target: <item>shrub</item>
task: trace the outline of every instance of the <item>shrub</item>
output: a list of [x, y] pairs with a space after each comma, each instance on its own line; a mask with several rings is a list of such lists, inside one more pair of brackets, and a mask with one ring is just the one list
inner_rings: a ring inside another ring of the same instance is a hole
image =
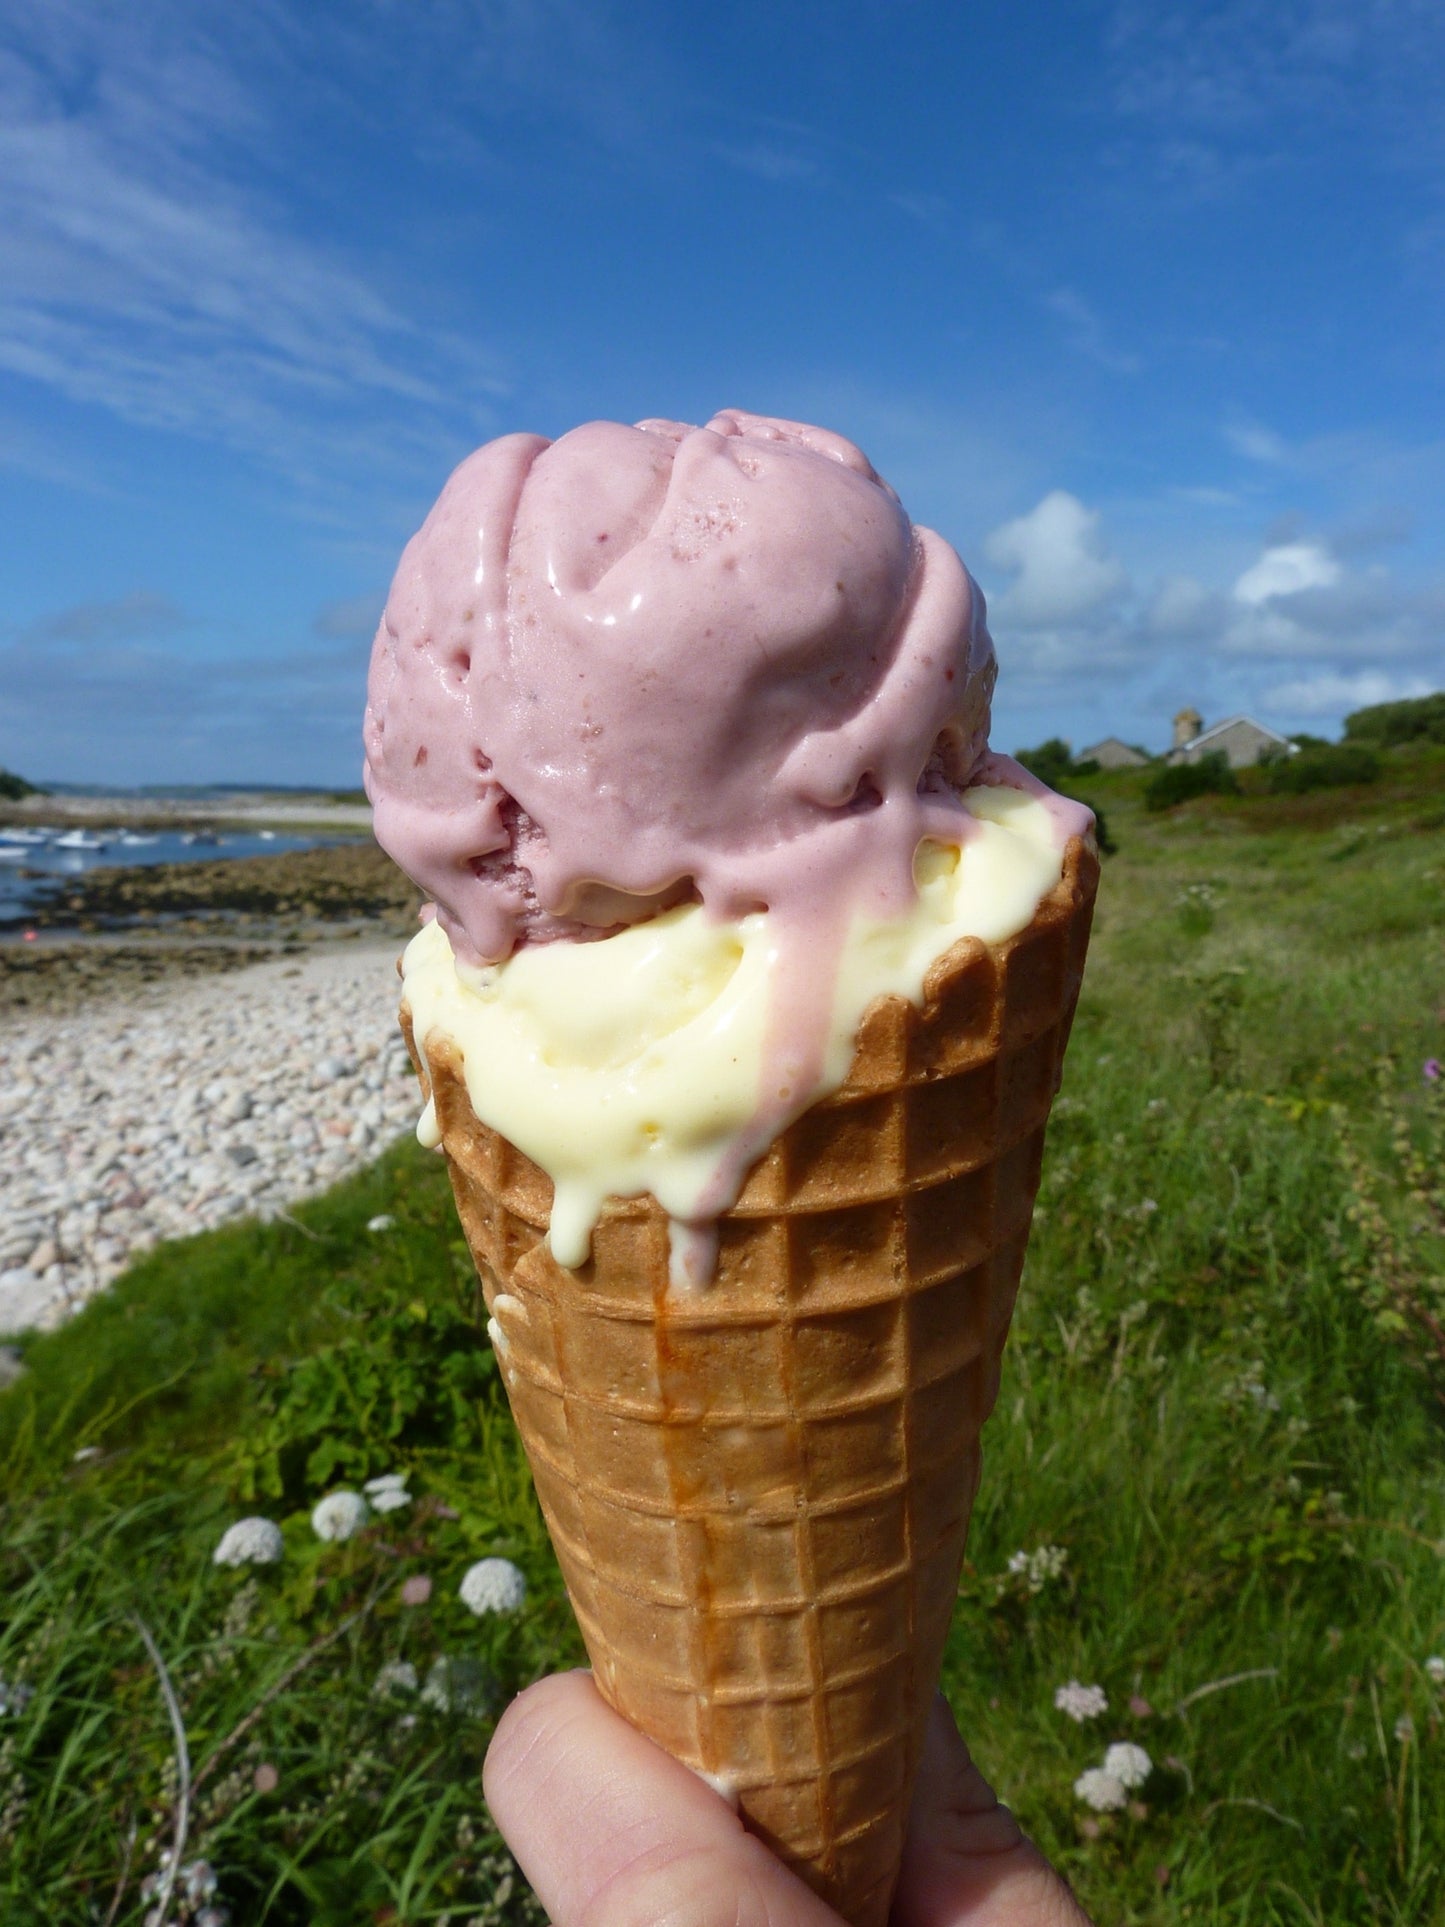
[[40, 793], [35, 786], [23, 778], [0, 767], [0, 800], [11, 801], [20, 800], [27, 796]]
[[1445, 743], [1445, 690], [1424, 697], [1371, 706], [1352, 713], [1345, 718], [1345, 736], [1351, 742], [1372, 744], [1381, 748], [1417, 742]]
[[1078, 773], [1074, 764], [1070, 744], [1063, 739], [1056, 737], [1047, 740], [1036, 748], [1019, 750], [1016, 754], [1016, 760], [1051, 788], [1058, 789], [1069, 777]]
[[[1055, 736], [1035, 748], [1016, 751], [1015, 760], [1049, 787], [1074, 800], [1086, 801], [1078, 796], [1074, 785], [1079, 779], [1098, 774], [1101, 767], [1095, 758], [1074, 762], [1069, 742]], [[1118, 847], [1110, 833], [1102, 811], [1094, 803], [1088, 803], [1096, 818], [1096, 840], [1101, 855], [1113, 855]]]
[[1271, 792], [1277, 794], [1302, 794], [1314, 790], [1376, 781], [1380, 773], [1380, 760], [1372, 749], [1356, 742], [1303, 749], [1297, 756], [1275, 763], [1268, 771], [1268, 785]]
[[1213, 752], [1194, 761], [1166, 765], [1151, 778], [1144, 791], [1145, 807], [1152, 812], [1164, 810], [1203, 794], [1238, 794], [1238, 781], [1223, 752]]

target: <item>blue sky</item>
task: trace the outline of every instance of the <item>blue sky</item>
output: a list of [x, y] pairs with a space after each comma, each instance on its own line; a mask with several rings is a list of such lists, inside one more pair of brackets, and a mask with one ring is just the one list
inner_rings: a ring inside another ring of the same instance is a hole
[[1001, 669], [994, 742], [1012, 748], [1061, 732], [1079, 746], [1109, 732], [1161, 748], [1180, 705], [1333, 735], [1351, 707], [1445, 685], [1445, 10], [1434, 0], [1041, 0], [824, 0], [685, 9], [656, 0], [249, 0], [247, 5], [0, 0], [0, 764], [57, 780], [354, 782], [367, 648], [398, 552], [457, 460], [490, 434], [656, 414], [698, 421], [725, 405], [819, 421], [858, 440], [915, 516], [952, 540], [988, 591]]

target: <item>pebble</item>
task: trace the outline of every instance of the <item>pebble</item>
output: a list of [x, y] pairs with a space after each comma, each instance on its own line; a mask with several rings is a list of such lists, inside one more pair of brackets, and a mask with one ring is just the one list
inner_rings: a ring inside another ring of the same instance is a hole
[[388, 1144], [415, 1126], [421, 1100], [397, 1025], [396, 943], [275, 960], [221, 975], [146, 985], [64, 1015], [21, 1015], [0, 1029], [0, 1337], [61, 1324], [157, 1241], [206, 1230], [253, 1214], [266, 1221], [373, 1161]]

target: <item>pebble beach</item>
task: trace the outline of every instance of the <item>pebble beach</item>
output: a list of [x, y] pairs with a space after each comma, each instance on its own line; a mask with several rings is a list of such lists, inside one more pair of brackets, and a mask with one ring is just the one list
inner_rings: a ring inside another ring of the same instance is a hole
[[253, 1214], [268, 1219], [374, 1160], [399, 1135], [413, 1127], [420, 1106], [415, 1081], [397, 1026], [396, 939], [389, 937], [311, 950], [216, 974], [132, 986], [116, 996], [99, 993], [67, 1012], [10, 1015], [0, 1038], [0, 1336], [60, 1325], [158, 1240], [187, 1236]]

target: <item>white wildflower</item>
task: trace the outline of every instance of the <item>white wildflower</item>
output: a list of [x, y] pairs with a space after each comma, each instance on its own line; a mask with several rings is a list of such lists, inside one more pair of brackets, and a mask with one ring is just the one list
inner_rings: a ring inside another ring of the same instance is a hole
[[366, 1228], [369, 1233], [378, 1234], [388, 1231], [394, 1227], [395, 1219], [391, 1214], [382, 1213], [372, 1217], [367, 1223]]
[[281, 1527], [265, 1517], [249, 1517], [236, 1522], [227, 1529], [212, 1555], [215, 1565], [235, 1567], [248, 1564], [269, 1564], [278, 1562], [283, 1557], [284, 1545]]
[[346, 1541], [365, 1525], [370, 1515], [370, 1508], [365, 1499], [356, 1493], [342, 1489], [328, 1494], [316, 1505], [311, 1515], [311, 1524], [318, 1537], [327, 1542]]
[[1079, 1800], [1098, 1812], [1120, 1811], [1127, 1805], [1127, 1790], [1121, 1781], [1101, 1768], [1091, 1768], [1082, 1773], [1074, 1784], [1074, 1793]]
[[474, 1614], [507, 1613], [519, 1610], [525, 1601], [527, 1589], [525, 1577], [514, 1564], [503, 1558], [487, 1558], [473, 1564], [462, 1579], [459, 1590], [462, 1601]]
[[1137, 1789], [1147, 1781], [1152, 1770], [1152, 1762], [1146, 1750], [1134, 1743], [1120, 1742], [1111, 1745], [1106, 1752], [1103, 1765], [1104, 1773], [1119, 1781], [1126, 1789]]
[[391, 1661], [383, 1665], [378, 1672], [371, 1688], [373, 1696], [382, 1697], [417, 1692], [419, 1683], [417, 1669], [412, 1663], [405, 1661]]
[[0, 1718], [12, 1714], [21, 1715], [33, 1696], [33, 1688], [22, 1682], [8, 1682], [0, 1675]]
[[178, 1884], [178, 1889], [185, 1899], [194, 1907], [212, 1899], [217, 1891], [217, 1879], [210, 1862], [200, 1859], [181, 1867]]
[[431, 1666], [421, 1693], [421, 1700], [440, 1712], [461, 1715], [482, 1716], [492, 1709], [494, 1697], [494, 1683], [487, 1671], [476, 1659], [464, 1656], [441, 1656]]
[[406, 1474], [388, 1474], [366, 1481], [363, 1490], [373, 1509], [382, 1514], [405, 1507], [411, 1502], [411, 1496], [406, 1489]]
[[1062, 1576], [1067, 1564], [1067, 1550], [1056, 1545], [1045, 1545], [1030, 1551], [1021, 1550], [1010, 1556], [1007, 1565], [1008, 1575], [1022, 1580], [1027, 1591], [1036, 1596], [1049, 1582]]
[[1445, 1657], [1433, 1655], [1424, 1660], [1424, 1669], [1431, 1682], [1437, 1685], [1445, 1684]]
[[1395, 1739], [1403, 1746], [1414, 1740], [1416, 1732], [1415, 1724], [1410, 1714], [1404, 1713], [1396, 1720], [1393, 1731]]
[[1072, 1679], [1055, 1691], [1054, 1707], [1079, 1724], [1098, 1716], [1107, 1710], [1108, 1701], [1104, 1689], [1097, 1685], [1084, 1685]]

